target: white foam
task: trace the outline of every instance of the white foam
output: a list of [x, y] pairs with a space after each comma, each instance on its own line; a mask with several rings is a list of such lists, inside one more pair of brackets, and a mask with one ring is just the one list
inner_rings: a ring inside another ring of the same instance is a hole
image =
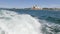
[[42, 29], [43, 34], [60, 34], [60, 24], [52, 23], [54, 22], [49, 22], [45, 20], [44, 20], [39, 21], [43, 23], [41, 24], [42, 26], [41, 25]]
[[5, 31], [6, 34], [42, 34], [40, 30], [41, 28], [41, 23], [40, 25], [39, 20], [27, 14], [17, 14], [16, 12], [4, 10], [1, 10], [0, 13], [0, 28]]

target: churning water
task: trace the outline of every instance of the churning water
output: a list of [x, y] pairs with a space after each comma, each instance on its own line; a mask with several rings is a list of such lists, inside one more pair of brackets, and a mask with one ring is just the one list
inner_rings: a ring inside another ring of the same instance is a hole
[[[25, 12], [25, 11], [23, 12], [23, 11], [20, 12], [20, 11], [18, 12], [19, 11], [15, 12], [15, 11], [9, 11], [9, 10], [0, 10], [0, 34], [60, 34], [60, 24], [59, 23], [60, 23], [60, 20], [59, 17], [56, 18], [55, 19], [56, 15], [60, 16], [57, 14], [53, 16], [53, 14], [50, 14], [48, 13], [47, 12], [45, 13], [45, 11], [44, 12], [40, 12], [40, 11], [38, 12], [37, 11], [34, 12], [34, 11], [31, 12], [29, 11], [29, 12]], [[48, 16], [46, 15], [49, 14]], [[55, 12], [53, 12], [55, 14]], [[36, 13], [35, 13], [36, 12]], [[40, 12], [40, 13], [39, 12]], [[39, 13], [39, 14], [38, 14]], [[47, 14], [46, 14], [47, 13]], [[44, 14], [44, 15], [43, 15]]]
[[[18, 14], [14, 12], [3, 10], [0, 11], [0, 29], [1, 29], [1, 33], [3, 32], [3, 33], [6, 33], [6, 34], [39, 34], [39, 33], [42, 34], [41, 31], [39, 31], [39, 29], [41, 27], [41, 24], [39, 23], [39, 20], [36, 19], [29, 15], [27, 14]], [[4, 32], [3, 31], [4, 31]]]

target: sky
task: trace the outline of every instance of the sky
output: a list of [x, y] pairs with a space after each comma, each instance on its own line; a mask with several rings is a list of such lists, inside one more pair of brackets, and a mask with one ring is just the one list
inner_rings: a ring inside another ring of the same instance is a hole
[[56, 8], [56, 7], [60, 8], [60, 0], [0, 0], [0, 8], [25, 8], [32, 7], [34, 5], [38, 5], [40, 7], [46, 7], [51, 8], [52, 7]]

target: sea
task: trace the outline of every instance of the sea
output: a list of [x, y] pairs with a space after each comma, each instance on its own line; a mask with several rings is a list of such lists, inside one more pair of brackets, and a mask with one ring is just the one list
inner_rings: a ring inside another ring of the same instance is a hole
[[14, 9], [9, 10], [5, 9], [6, 10], [1, 9], [0, 12], [0, 34], [60, 34], [60, 11], [58, 10], [28, 10], [22, 9], [16, 10], [18, 9], [12, 10]]

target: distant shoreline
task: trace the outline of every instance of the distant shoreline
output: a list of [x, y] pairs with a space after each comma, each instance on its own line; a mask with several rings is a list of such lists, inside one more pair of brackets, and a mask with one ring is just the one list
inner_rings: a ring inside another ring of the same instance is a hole
[[[23, 8], [25, 10], [60, 10], [60, 8], [47, 8], [37, 9], [27, 8]], [[0, 8], [1, 9], [2, 9], [6, 10], [4, 9], [9, 10], [20, 10], [21, 8], [16, 8], [18, 9], [14, 8]]]

